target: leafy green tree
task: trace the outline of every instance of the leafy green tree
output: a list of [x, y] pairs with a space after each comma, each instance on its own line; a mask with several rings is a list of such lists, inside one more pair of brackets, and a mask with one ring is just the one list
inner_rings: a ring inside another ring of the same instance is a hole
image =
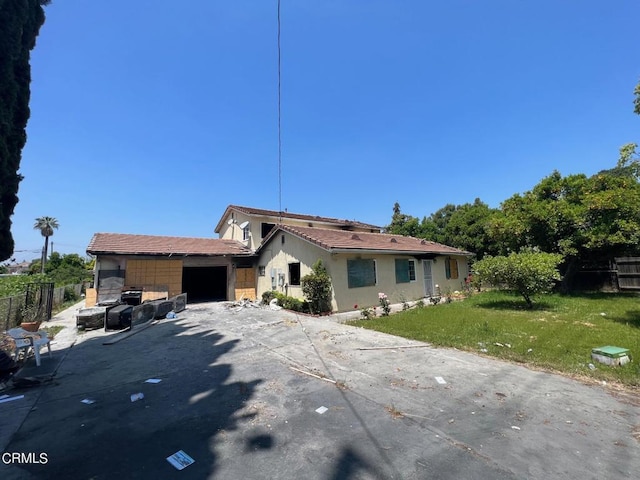
[[92, 272], [87, 269], [87, 260], [75, 253], [61, 255], [57, 252], [53, 252], [45, 268], [46, 274], [57, 285], [65, 285], [81, 283], [91, 278]]
[[53, 235], [55, 229], [59, 228], [58, 220], [53, 217], [44, 216], [36, 218], [36, 221], [33, 228], [39, 230], [42, 236], [45, 237], [45, 241], [42, 256], [41, 273], [45, 273], [45, 266], [47, 261], [48, 255], [48, 249], [49, 237]]
[[498, 247], [493, 241], [488, 229], [489, 221], [497, 212], [497, 209], [492, 209], [478, 198], [476, 198], [473, 204], [469, 203], [457, 206], [449, 218], [444, 227], [444, 240], [442, 243], [474, 253], [479, 260], [486, 254], [498, 254]]
[[557, 281], [561, 279], [558, 266], [562, 261], [562, 255], [529, 250], [518, 253], [513, 252], [506, 256], [488, 256], [474, 264], [473, 268], [475, 281], [515, 291], [521, 295], [530, 309], [533, 305], [533, 297], [540, 294], [551, 291]]
[[12, 1], [2, 0], [0, 4], [0, 262], [11, 256], [14, 248], [14, 242], [11, 233], [11, 218], [18, 200], [18, 189], [22, 176], [18, 173], [20, 166], [22, 150], [26, 142], [26, 127], [30, 114], [29, 108], [31, 75], [30, 64], [30, 52], [34, 48], [37, 35], [45, 19], [43, 6], [50, 2], [45, 0], [28, 0]]
[[301, 280], [301, 285], [304, 296], [308, 300], [311, 313], [318, 314], [329, 312], [331, 311], [331, 292], [332, 294], [331, 280], [327, 271], [321, 260], [318, 260], [312, 267], [312, 273], [305, 275]]
[[636, 86], [634, 90], [634, 96], [635, 94], [634, 103], [634, 112], [639, 115], [640, 115], [640, 81]]
[[390, 225], [386, 227], [386, 231], [392, 234], [419, 237], [421, 236], [421, 227], [418, 218], [408, 215], [402, 213], [398, 202], [394, 203], [392, 219]]

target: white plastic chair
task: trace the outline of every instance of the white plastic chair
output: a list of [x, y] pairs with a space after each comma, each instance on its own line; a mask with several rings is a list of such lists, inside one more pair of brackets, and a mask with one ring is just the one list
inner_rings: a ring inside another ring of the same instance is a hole
[[41, 365], [40, 349], [46, 345], [49, 352], [49, 357], [52, 356], [51, 352], [50, 339], [45, 331], [30, 332], [18, 327], [8, 330], [7, 333], [16, 340], [16, 350], [25, 349], [25, 358], [28, 349], [31, 348], [34, 354], [37, 366]]

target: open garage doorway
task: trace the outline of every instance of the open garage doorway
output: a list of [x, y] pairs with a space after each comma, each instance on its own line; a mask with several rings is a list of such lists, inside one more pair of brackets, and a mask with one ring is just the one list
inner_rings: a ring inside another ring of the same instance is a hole
[[183, 288], [182, 291], [187, 293], [188, 303], [214, 301], [222, 301], [227, 300], [227, 266], [204, 266], [202, 267], [183, 267], [182, 284]]

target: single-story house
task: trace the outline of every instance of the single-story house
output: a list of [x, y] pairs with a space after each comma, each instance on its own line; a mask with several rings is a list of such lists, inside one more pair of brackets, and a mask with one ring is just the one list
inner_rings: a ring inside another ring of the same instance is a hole
[[426, 240], [398, 235], [366, 232], [355, 232], [309, 227], [292, 226], [281, 224], [272, 230], [256, 251], [258, 270], [257, 292], [277, 290], [302, 299], [301, 278], [311, 272], [311, 266], [320, 259], [331, 277], [333, 289], [332, 307], [336, 312], [378, 304], [378, 293], [385, 293], [392, 303], [415, 300], [461, 289], [469, 272], [468, 261], [471, 253]]
[[379, 291], [386, 293], [393, 302], [407, 301], [462, 289], [469, 270], [468, 261], [471, 253], [417, 238], [381, 233], [381, 227], [356, 221], [229, 205], [214, 229], [220, 238], [194, 238], [104, 233], [95, 233], [86, 252], [96, 257], [94, 292], [89, 292], [86, 299], [91, 302], [91, 293], [98, 300], [115, 285], [122, 289], [139, 288], [149, 292], [166, 291], [169, 296], [186, 292], [188, 301], [233, 300], [241, 298], [255, 299], [271, 289], [302, 299], [301, 281], [317, 260], [322, 260], [332, 279], [333, 292], [332, 305], [335, 312], [376, 305]]

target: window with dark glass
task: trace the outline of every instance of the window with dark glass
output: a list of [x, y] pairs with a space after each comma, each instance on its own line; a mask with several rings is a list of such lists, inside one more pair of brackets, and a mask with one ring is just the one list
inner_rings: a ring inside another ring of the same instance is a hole
[[289, 285], [299, 286], [301, 281], [300, 270], [300, 263], [298, 262], [296, 263], [290, 263], [289, 266]]

